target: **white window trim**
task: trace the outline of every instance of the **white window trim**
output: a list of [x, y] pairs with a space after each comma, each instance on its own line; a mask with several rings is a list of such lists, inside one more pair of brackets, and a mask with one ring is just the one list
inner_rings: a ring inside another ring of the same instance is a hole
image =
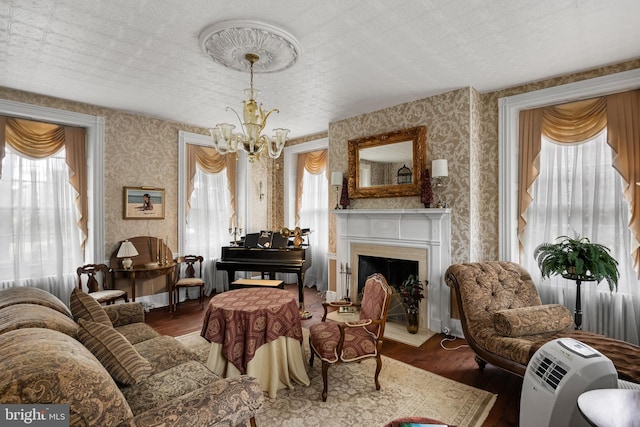
[[519, 111], [528, 109], [576, 101], [640, 88], [640, 68], [610, 75], [521, 94], [499, 99], [499, 250], [499, 260], [519, 262], [519, 248], [517, 232], [518, 218], [518, 155]]
[[95, 116], [18, 102], [0, 99], [0, 115], [15, 117], [39, 121], [51, 122], [63, 125], [82, 127], [86, 129], [86, 134], [88, 163], [88, 187], [89, 209], [88, 218], [89, 234], [86, 247], [91, 249], [91, 253], [87, 251], [86, 262], [107, 262], [105, 251], [104, 186], [104, 117]]

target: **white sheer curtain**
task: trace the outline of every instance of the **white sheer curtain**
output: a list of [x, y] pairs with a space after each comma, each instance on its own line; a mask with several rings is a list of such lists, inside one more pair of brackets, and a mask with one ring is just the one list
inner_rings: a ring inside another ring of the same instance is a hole
[[311, 254], [311, 267], [305, 272], [304, 285], [310, 287], [315, 285], [318, 291], [324, 291], [328, 290], [327, 269], [328, 235], [328, 181], [324, 170], [317, 174], [312, 174], [305, 170], [303, 178], [303, 191], [300, 215], [300, 221], [298, 225], [302, 228], [310, 228], [313, 232], [307, 237]]
[[522, 264], [531, 274], [538, 288], [543, 303], [561, 303], [571, 310], [575, 308], [576, 282], [554, 276], [543, 281], [533, 255], [534, 249], [542, 242], [554, 242], [557, 237], [564, 235], [586, 237], [611, 249], [611, 253], [619, 263], [620, 278], [617, 292], [611, 293], [606, 282], [597, 285], [592, 282], [583, 283], [581, 287], [582, 293], [583, 329], [638, 344], [638, 331], [640, 324], [640, 282], [632, 268], [631, 249], [631, 234], [628, 228], [629, 208], [622, 194], [621, 178], [612, 166], [612, 152], [606, 141], [606, 131], [593, 139], [577, 145], [557, 144], [543, 137], [540, 158], [540, 174], [532, 188], [533, 201], [527, 211], [527, 225], [524, 235], [524, 248]]
[[69, 170], [66, 164], [64, 149], [49, 158], [38, 160], [29, 159], [15, 153], [10, 147], [6, 147], [6, 155], [3, 162], [3, 172], [0, 181], [0, 289], [16, 286], [30, 286], [44, 289], [67, 303], [70, 294], [77, 282], [76, 269], [83, 264], [80, 231], [77, 224], [78, 214], [73, 201], [76, 193], [69, 183]]
[[194, 179], [194, 190], [191, 197], [191, 208], [187, 217], [185, 250], [186, 254], [202, 255], [205, 259], [203, 272], [205, 283], [205, 290], [208, 296], [214, 290], [219, 293], [224, 291], [224, 282], [222, 274], [216, 274], [215, 261], [220, 255], [222, 246], [228, 245], [230, 238], [228, 230], [229, 219], [231, 215], [231, 206], [226, 169], [216, 174], [210, 174], [197, 167]]

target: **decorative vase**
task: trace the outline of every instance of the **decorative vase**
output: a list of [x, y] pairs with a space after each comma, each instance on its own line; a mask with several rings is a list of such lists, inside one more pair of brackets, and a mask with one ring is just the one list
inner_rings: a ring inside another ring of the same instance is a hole
[[419, 308], [416, 306], [411, 306], [406, 309], [406, 323], [407, 331], [412, 334], [416, 334], [419, 329]]

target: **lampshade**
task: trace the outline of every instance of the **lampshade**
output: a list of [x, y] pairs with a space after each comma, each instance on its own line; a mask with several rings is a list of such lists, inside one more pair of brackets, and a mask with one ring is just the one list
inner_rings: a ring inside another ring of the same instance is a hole
[[121, 245], [116, 256], [117, 257], [122, 259], [122, 265], [125, 269], [129, 269], [133, 266], [133, 262], [130, 257], [137, 256], [138, 252], [133, 244], [129, 240], [124, 240]]
[[331, 185], [334, 186], [338, 186], [342, 185], [343, 177], [343, 173], [341, 172], [332, 172], [331, 175]]
[[138, 252], [135, 247], [130, 241], [126, 240], [124, 241], [123, 241], [120, 247], [116, 256], [116, 257], [121, 258], [126, 258], [136, 256], [138, 255]]
[[431, 175], [433, 178], [438, 177], [447, 177], [448, 175], [448, 164], [446, 159], [437, 159], [432, 161], [432, 173]]

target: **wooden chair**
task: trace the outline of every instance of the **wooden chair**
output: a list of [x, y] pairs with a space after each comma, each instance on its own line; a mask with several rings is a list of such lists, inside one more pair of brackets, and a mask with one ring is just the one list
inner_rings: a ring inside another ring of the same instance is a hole
[[[106, 264], [87, 264], [77, 268], [78, 284], [79, 289], [84, 291], [83, 286], [83, 276], [86, 276], [86, 286], [88, 290], [88, 294], [100, 303], [113, 304], [116, 300], [121, 299], [128, 303], [128, 295], [126, 291], [111, 288], [111, 283], [109, 269]], [[100, 290], [100, 283], [102, 283], [102, 290]]]
[[322, 400], [327, 401], [327, 375], [329, 366], [336, 363], [359, 362], [368, 358], [375, 358], [377, 364], [374, 378], [376, 390], [380, 389], [378, 377], [382, 367], [381, 351], [385, 326], [390, 302], [392, 295], [392, 289], [381, 274], [375, 273], [367, 278], [364, 287], [362, 301], [358, 303], [350, 303], [351, 306], [360, 307], [360, 317], [358, 321], [345, 323], [325, 322], [327, 313], [327, 307], [333, 305], [332, 303], [323, 303], [324, 315], [321, 322], [311, 326], [309, 340], [311, 352], [310, 365], [313, 365], [314, 358], [317, 354], [322, 362], [322, 372], [324, 388], [322, 394]]
[[[175, 312], [179, 303], [179, 289], [184, 288], [199, 287], [200, 289], [199, 298], [202, 309], [203, 307], [204, 293], [205, 283], [202, 277], [202, 271], [204, 258], [202, 256], [192, 255], [185, 255], [175, 259], [176, 266], [175, 267], [175, 279], [171, 290], [174, 292], [173, 303], [173, 311]], [[198, 275], [196, 275], [196, 262], [198, 265]], [[186, 266], [182, 272], [184, 263]]]

